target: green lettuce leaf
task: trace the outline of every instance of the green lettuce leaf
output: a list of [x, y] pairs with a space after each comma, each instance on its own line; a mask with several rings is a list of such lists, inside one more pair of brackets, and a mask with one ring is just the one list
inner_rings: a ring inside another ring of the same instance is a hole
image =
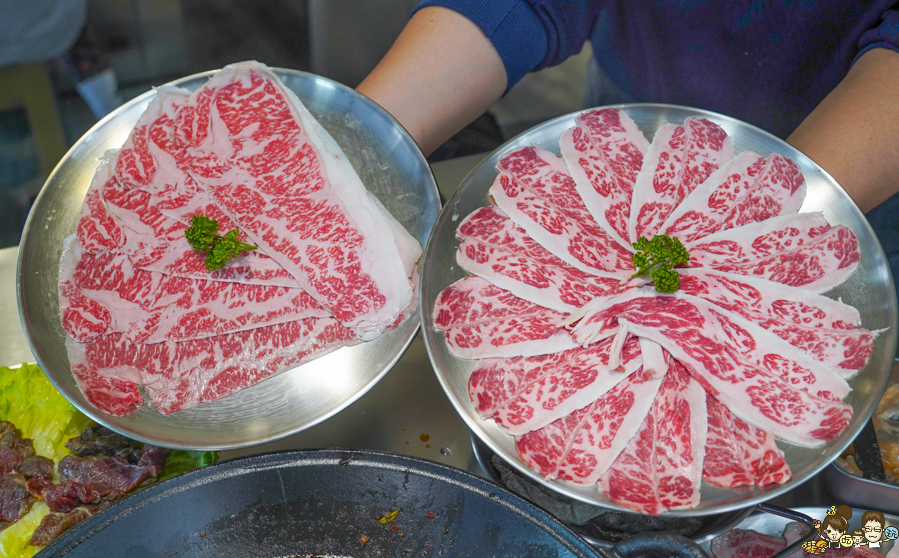
[[157, 482], [161, 481], [185, 472], [215, 463], [219, 457], [219, 452], [207, 451], [209, 452], [203, 452], [175, 450], [167, 458], [163, 474], [159, 476]]
[[[78, 436], [92, 421], [60, 394], [37, 365], [24, 364], [18, 368], [0, 367], [0, 420], [9, 421], [22, 431], [22, 437], [32, 439], [36, 453], [51, 459], [56, 463], [72, 452], [64, 445], [68, 439]], [[22, 518], [12, 526], [0, 532], [0, 558], [32, 557], [39, 549], [28, 544], [31, 534], [50, 509], [40, 501]], [[219, 456], [218, 452], [195, 452], [176, 450], [171, 453], [167, 460], [164, 472], [158, 481], [216, 462]]]
[[33, 439], [36, 452], [57, 462], [63, 457], [72, 453], [63, 445], [69, 438], [78, 436], [91, 421], [58, 392], [39, 367], [35, 365], [23, 364], [20, 369], [0, 367], [0, 420], [9, 421], [22, 431], [22, 437]]
[[32, 534], [39, 525], [43, 517], [50, 512], [48, 506], [42, 501], [35, 504], [28, 513], [11, 526], [0, 533], [0, 558], [31, 558], [41, 549], [28, 544]]

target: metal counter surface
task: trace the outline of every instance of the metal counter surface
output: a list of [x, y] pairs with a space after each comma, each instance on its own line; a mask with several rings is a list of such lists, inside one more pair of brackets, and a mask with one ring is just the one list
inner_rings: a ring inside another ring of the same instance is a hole
[[[455, 411], [441, 388], [431, 367], [420, 332], [409, 348], [390, 372], [365, 395], [337, 415], [310, 429], [278, 441], [250, 448], [221, 452], [221, 460], [245, 455], [289, 449], [334, 447], [380, 450], [428, 459], [488, 477], [478, 463], [472, 448], [469, 430]], [[17, 247], [0, 249], [0, 315], [8, 317], [0, 323], [0, 364], [11, 365], [35, 361], [22, 331], [17, 309], [15, 279]], [[829, 506], [837, 504], [827, 490], [822, 473], [770, 503], [786, 507], [815, 506]], [[485, 154], [465, 157], [433, 164], [432, 168], [442, 195], [448, 199], [471, 169], [484, 158]]]

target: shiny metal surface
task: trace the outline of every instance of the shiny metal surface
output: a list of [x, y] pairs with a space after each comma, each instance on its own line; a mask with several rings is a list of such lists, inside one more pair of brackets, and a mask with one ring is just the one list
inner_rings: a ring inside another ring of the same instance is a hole
[[[206, 449], [230, 449], [266, 443], [309, 428], [338, 413], [374, 386], [402, 355], [417, 332], [419, 320], [413, 315], [398, 328], [371, 342], [341, 350], [267, 380], [227, 398], [166, 416], [146, 407], [128, 417], [113, 417], [100, 412], [86, 402], [70, 373], [59, 316], [57, 288], [59, 254], [63, 238], [74, 232], [79, 210], [99, 158], [107, 149], [120, 147], [154, 93], [139, 96], [97, 124], [69, 151], [45, 184], [28, 217], [19, 250], [17, 290], [21, 323], [36, 359], [53, 383], [70, 401], [91, 418], [131, 438], [173, 448]], [[343, 149], [367, 187], [423, 245], [426, 241], [440, 208], [438, 190], [429, 166], [413, 141], [394, 119], [372, 102], [348, 88], [324, 78], [297, 71], [273, 69], [288, 87], [293, 90]], [[171, 84], [194, 90], [209, 78], [211, 72], [179, 79]]]
[[[397, 363], [378, 383], [350, 406], [334, 416], [301, 432], [260, 445], [221, 451], [221, 461], [258, 453], [291, 449], [335, 447], [358, 449], [373, 449], [428, 459], [485, 476], [470, 447], [470, 432], [447, 399], [432, 370], [423, 342], [419, 332]], [[16, 310], [16, 267], [17, 247], [0, 248], [0, 318], [0, 364], [15, 369], [23, 362], [35, 362], [19, 320], [15, 319]], [[453, 163], [435, 166], [436, 175]]]
[[[469, 430], [450, 403], [439, 384], [431, 366], [420, 332], [390, 372], [360, 398], [338, 414], [304, 431], [260, 445], [222, 451], [221, 461], [257, 453], [299, 448], [335, 447], [381, 450], [428, 459], [485, 476], [471, 449]], [[6, 301], [0, 324], [0, 365], [23, 362], [35, 362], [20, 322], [16, 318], [16, 264], [18, 247], [0, 248], [0, 304]], [[431, 167], [443, 197], [449, 198], [470, 170], [484, 158], [485, 154], [438, 162]]]
[[[869, 366], [849, 381], [853, 390], [844, 400], [854, 408], [854, 416], [847, 429], [825, 447], [813, 449], [781, 444], [794, 478], [784, 485], [733, 489], [725, 489], [702, 483], [700, 504], [695, 509], [670, 511], [664, 515], [677, 516], [707, 515], [748, 507], [783, 494], [814, 476], [838, 456], [852, 441], [871, 414], [885, 387], [892, 368], [897, 339], [896, 322], [897, 318], [896, 297], [889, 268], [879, 243], [863, 215], [841, 187], [813, 161], [776, 137], [737, 120], [710, 112], [668, 105], [621, 105], [650, 139], [657, 128], [667, 122], [679, 123], [689, 116], [704, 116], [722, 125], [734, 141], [735, 152], [751, 150], [763, 155], [777, 152], [794, 160], [803, 170], [808, 186], [808, 193], [801, 211], [822, 211], [830, 223], [848, 225], [858, 237], [861, 249], [861, 267], [846, 283], [826, 294], [853, 305], [860, 311], [865, 328], [884, 331], [878, 336]], [[480, 420], [469, 400], [466, 384], [476, 361], [458, 359], [449, 353], [443, 334], [435, 330], [431, 318], [435, 299], [442, 289], [468, 274], [455, 263], [456, 240], [455, 231], [460, 221], [473, 211], [489, 203], [487, 192], [496, 175], [495, 164], [505, 153], [526, 145], [536, 145], [558, 154], [558, 138], [563, 131], [573, 125], [575, 116], [571, 114], [547, 122], [507, 142], [476, 167], [446, 204], [438, 219], [425, 253], [421, 305], [424, 341], [440, 383], [463, 420], [489, 447], [524, 474], [562, 494], [588, 503], [625, 511], [592, 487], [582, 487], [544, 479], [530, 469], [518, 458], [513, 439], [493, 422]]]
[[824, 470], [823, 475], [827, 482], [829, 490], [843, 503], [854, 506], [875, 508], [885, 512], [899, 513], [899, 485], [880, 482], [850, 474], [834, 463], [829, 466]]
[[[374, 449], [425, 458], [484, 476], [489, 475], [478, 462], [471, 443], [471, 432], [446, 396], [431, 366], [420, 331], [401, 358], [386, 376], [355, 402], [336, 415], [299, 433], [260, 445], [222, 451], [221, 461], [251, 454], [297, 448], [338, 447], [360, 449]], [[35, 362], [20, 323], [14, 316], [16, 309], [16, 269], [17, 247], [0, 249], [0, 299], [8, 301], [0, 328], [0, 364], [18, 363], [23, 360]], [[830, 505], [836, 501], [828, 492], [830, 485], [822, 472], [800, 486], [773, 499], [774, 503], [787, 507]], [[450, 198], [465, 177], [487, 154], [434, 163], [432, 168], [443, 198]]]

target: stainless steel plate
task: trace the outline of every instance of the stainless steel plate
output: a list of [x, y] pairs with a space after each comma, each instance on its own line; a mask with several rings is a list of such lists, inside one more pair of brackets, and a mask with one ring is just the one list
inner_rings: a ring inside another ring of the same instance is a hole
[[[661, 125], [667, 122], [681, 123], [689, 116], [701, 116], [719, 123], [733, 139], [736, 153], [751, 149], [763, 156], [776, 152], [793, 159], [802, 169], [808, 184], [808, 194], [801, 211], [822, 211], [831, 224], [844, 224], [852, 229], [860, 241], [861, 268], [842, 285], [826, 294], [855, 306], [861, 313], [864, 328], [883, 331], [876, 340], [874, 353], [868, 366], [849, 382], [853, 390], [844, 400], [854, 407], [854, 416], [847, 429], [825, 448], [810, 449], [781, 444], [794, 478], [784, 485], [755, 488], [725, 489], [702, 483], [700, 504], [695, 509], [666, 512], [670, 516], [688, 516], [720, 513], [751, 506], [774, 497], [801, 484], [839, 456], [852, 441], [870, 416], [886, 385], [891, 369], [897, 341], [896, 322], [897, 318], [896, 297], [889, 268], [879, 242], [858, 208], [834, 179], [810, 159], [778, 138], [743, 122], [711, 112], [669, 105], [636, 104], [618, 106], [632, 118], [650, 140]], [[624, 511], [593, 487], [580, 487], [555, 481], [548, 482], [527, 467], [518, 457], [513, 438], [491, 421], [483, 421], [477, 415], [469, 399], [466, 383], [477, 361], [458, 359], [450, 353], [443, 334], [435, 330], [432, 318], [434, 303], [441, 290], [467, 274], [456, 264], [455, 253], [459, 243], [454, 234], [459, 222], [476, 209], [489, 204], [488, 190], [496, 175], [495, 165], [504, 154], [526, 145], [535, 145], [558, 154], [558, 139], [563, 131], [574, 125], [574, 113], [544, 123], [520, 135], [499, 148], [470, 173], [440, 214], [425, 252], [421, 307], [424, 339], [439, 381], [459, 414], [476, 435], [505, 460], [533, 479], [558, 492], [581, 501]]]
[[[371, 342], [340, 350], [226, 398], [167, 416], [145, 407], [128, 417], [112, 417], [95, 409], [84, 399], [70, 371], [60, 321], [57, 289], [59, 257], [63, 238], [74, 232], [81, 205], [100, 156], [108, 149], [120, 147], [155, 93], [149, 92], [126, 104], [97, 124], [74, 145], [50, 176], [29, 214], [20, 245], [17, 275], [17, 294], [22, 325], [38, 363], [53, 383], [72, 403], [91, 418], [131, 438], [168, 447], [190, 449], [232, 449], [269, 442], [312, 427], [348, 406], [374, 385], [400, 357], [418, 331], [419, 319], [413, 315], [398, 328]], [[368, 188], [424, 246], [440, 209], [439, 193], [429, 165], [411, 138], [395, 120], [374, 103], [337, 82], [298, 71], [273, 69], [341, 146]], [[171, 84], [192, 90], [204, 84], [213, 71], [177, 80]]]
[[880, 511], [895, 513], [899, 513], [899, 485], [856, 476], [848, 472], [834, 462], [824, 470], [823, 474], [828, 486], [828, 491], [843, 503], [859, 507], [866, 506], [876, 507]]

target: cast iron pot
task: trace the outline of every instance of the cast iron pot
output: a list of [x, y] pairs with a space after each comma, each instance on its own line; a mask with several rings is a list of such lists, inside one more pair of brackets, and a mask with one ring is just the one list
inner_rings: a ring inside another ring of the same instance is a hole
[[[673, 557], [705, 558], [703, 550], [690, 540], [679, 537], [635, 537], [610, 550], [596, 550], [544, 511], [495, 484], [455, 468], [400, 455], [368, 451], [325, 449], [262, 454], [219, 463], [149, 486], [67, 532], [40, 552], [41, 558], [68, 557], [128, 556], [277, 558], [319, 556], [362, 557], [428, 556], [553, 557], [641, 556], [650, 552]], [[398, 509], [394, 521], [377, 521]]]

